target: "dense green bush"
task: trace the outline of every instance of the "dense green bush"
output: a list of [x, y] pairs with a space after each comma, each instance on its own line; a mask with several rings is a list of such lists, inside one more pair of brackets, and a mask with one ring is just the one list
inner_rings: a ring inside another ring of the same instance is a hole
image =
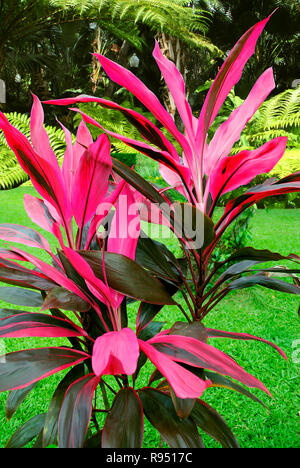
[[129, 167], [135, 166], [137, 161], [137, 154], [135, 153], [112, 153], [112, 157], [116, 158], [117, 159], [128, 166]]

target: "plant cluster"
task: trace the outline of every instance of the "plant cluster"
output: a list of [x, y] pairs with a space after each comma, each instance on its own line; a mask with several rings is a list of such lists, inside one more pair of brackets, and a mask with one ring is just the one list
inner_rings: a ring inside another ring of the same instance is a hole
[[[300, 295], [299, 284], [277, 279], [276, 272], [293, 278], [299, 270], [300, 257], [247, 247], [236, 250], [230, 257], [213, 263], [213, 255], [228, 227], [250, 207], [266, 197], [300, 191], [300, 173], [296, 172], [280, 180], [273, 179], [248, 190], [228, 202], [222, 215], [216, 220], [216, 206], [220, 197], [251, 181], [258, 174], [270, 171], [285, 153], [287, 137], [278, 137], [251, 151], [242, 151], [232, 157], [230, 152], [246, 124], [275, 86], [272, 69], [265, 71], [255, 84], [248, 97], [216, 131], [210, 142], [207, 134], [228, 94], [240, 77], [269, 18], [248, 30], [232, 50], [209, 91], [199, 118], [195, 118], [186, 99], [184, 81], [174, 64], [164, 56], [156, 43], [154, 57], [168, 86], [186, 131], [179, 131], [170, 115], [151, 91], [131, 72], [101, 55], [95, 55], [111, 79], [135, 95], [177, 142], [180, 154], [162, 130], [146, 117], [133, 110], [104, 99], [86, 96], [46, 102], [53, 105], [72, 105], [91, 101], [120, 113], [140, 132], [141, 140], [135, 140], [108, 130], [79, 109], [73, 109], [83, 117], [74, 142], [65, 126], [66, 150], [61, 168], [43, 126], [44, 117], [42, 104], [35, 95], [31, 116], [31, 142], [0, 113], [0, 127], [23, 169], [29, 176], [40, 197], [25, 195], [24, 205], [29, 218], [57, 240], [57, 251], [52, 250], [47, 239], [37, 231], [14, 224], [0, 225], [0, 239], [40, 249], [49, 256], [49, 263], [15, 246], [0, 250], [0, 280], [13, 286], [6, 289], [6, 301], [12, 303], [17, 294], [21, 304], [41, 307], [38, 312], [10, 309], [0, 310], [0, 337], [48, 337], [67, 338], [68, 345], [18, 351], [2, 356], [0, 362], [0, 391], [10, 391], [7, 406], [12, 414], [38, 381], [62, 370], [66, 373], [52, 397], [47, 413], [30, 419], [30, 438], [37, 436], [36, 447], [57, 444], [63, 448], [102, 447], [107, 448], [142, 447], [145, 416], [171, 448], [204, 447], [199, 428], [225, 447], [235, 448], [239, 446], [236, 438], [221, 416], [202, 399], [209, 388], [217, 386], [229, 388], [260, 402], [245, 386], [271, 394], [267, 387], [229, 356], [210, 344], [211, 337], [259, 341], [271, 346], [285, 359], [285, 353], [274, 344], [252, 335], [208, 328], [204, 323], [205, 317], [233, 291], [258, 285], [278, 291]], [[159, 162], [161, 174], [169, 186], [159, 191], [130, 167], [111, 157], [109, 136]], [[181, 256], [177, 258], [163, 243], [155, 242], [142, 231], [141, 220], [161, 224], [175, 235], [181, 247]], [[165, 304], [180, 308], [183, 320], [166, 325], [156, 320]], [[139, 382], [140, 371], [150, 361], [154, 367], [146, 386]], [[127, 307], [130, 301], [136, 304], [136, 325], [134, 330], [128, 324]], [[167, 195], [170, 187], [185, 197], [185, 202], [172, 202]], [[94, 142], [86, 124], [91, 124], [104, 131]], [[290, 260], [292, 267], [269, 267], [266, 263]], [[183, 296], [185, 306], [176, 302], [177, 292]], [[15, 446], [13, 437], [8, 446]], [[100, 425], [100, 415], [106, 418]]]

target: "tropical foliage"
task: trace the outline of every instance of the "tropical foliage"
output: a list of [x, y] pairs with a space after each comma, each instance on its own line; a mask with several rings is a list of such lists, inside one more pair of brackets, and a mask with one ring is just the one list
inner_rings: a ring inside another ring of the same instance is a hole
[[[300, 191], [300, 172], [295, 172], [280, 180], [272, 180], [245, 191], [242, 195], [229, 201], [220, 216], [215, 209], [219, 198], [247, 183], [260, 173], [269, 172], [284, 155], [287, 137], [278, 137], [251, 151], [242, 151], [234, 156], [229, 156], [244, 127], [275, 86], [272, 69], [268, 69], [259, 77], [248, 97], [219, 127], [210, 141], [208, 132], [228, 94], [238, 81], [269, 18], [251, 26], [232, 50], [209, 91], [198, 120], [194, 117], [186, 99], [184, 81], [174, 64], [164, 56], [156, 42], [154, 56], [173, 98], [185, 129], [184, 134], [178, 130], [172, 118], [153, 93], [131, 72], [102, 55], [95, 55], [111, 79], [135, 95], [177, 142], [176, 147], [152, 121], [136, 111], [107, 100], [91, 96], [47, 101], [53, 105], [71, 105], [92, 102], [121, 113], [138, 129], [141, 139], [135, 140], [109, 130], [80, 110], [73, 109], [83, 117], [74, 143], [70, 131], [63, 128], [67, 145], [61, 168], [43, 126], [44, 116], [41, 102], [35, 96], [30, 121], [31, 142], [0, 113], [0, 126], [10, 146], [41, 198], [25, 195], [24, 206], [30, 220], [55, 237], [57, 250], [53, 252], [47, 239], [37, 231], [14, 224], [0, 225], [0, 239], [47, 251], [49, 263], [17, 247], [0, 250], [0, 280], [13, 286], [2, 291], [6, 301], [24, 306], [35, 305], [39, 311], [29, 312], [12, 309], [1, 309], [0, 332], [1, 338], [40, 337], [68, 338], [69, 346], [56, 346], [18, 351], [4, 355], [0, 361], [0, 391], [9, 391], [9, 417], [38, 381], [62, 370], [67, 372], [53, 395], [47, 414], [35, 415], [22, 429], [37, 437], [35, 447], [56, 444], [63, 448], [101, 447], [106, 448], [142, 447], [145, 417], [171, 448], [205, 447], [198, 428], [225, 447], [238, 448], [238, 441], [221, 416], [203, 400], [209, 387], [226, 387], [245, 395], [256, 402], [261, 401], [243, 386], [259, 389], [270, 396], [270, 390], [229, 356], [211, 344], [211, 339], [220, 338], [257, 341], [271, 346], [285, 359], [285, 353], [270, 341], [241, 332], [222, 331], [206, 327], [203, 319], [232, 291], [257, 286], [295, 295], [300, 294], [298, 278], [300, 257], [245, 247], [220, 262], [213, 262], [213, 255], [229, 226], [250, 207], [266, 197]], [[160, 191], [126, 165], [111, 158], [109, 135], [158, 162], [168, 186]], [[141, 229], [141, 220], [162, 224], [174, 234], [182, 248], [179, 259], [163, 245], [144, 235]], [[165, 304], [180, 308], [182, 320], [165, 325], [156, 319]], [[139, 382], [139, 373], [149, 360], [155, 368], [146, 385]], [[127, 306], [130, 300], [136, 307], [136, 325], [134, 330], [128, 325]], [[185, 202], [172, 202], [168, 197], [168, 187], [177, 190], [185, 198]], [[104, 132], [94, 142], [86, 124], [92, 124]], [[289, 261], [290, 267], [267, 266], [269, 262]], [[184, 308], [175, 300], [179, 292], [184, 300]], [[99, 414], [105, 416], [104, 424], [100, 424]], [[7, 446], [14, 447], [14, 437]]]
[[138, 2], [134, 0], [90, 0], [86, 1], [78, 0], [70, 0], [66, 1], [58, 0], [50, 0], [53, 6], [75, 11], [84, 16], [97, 18], [100, 27], [114, 33], [122, 19], [124, 29], [124, 23], [133, 25], [132, 29], [127, 26], [127, 39], [137, 46], [142, 44], [140, 36], [140, 28], [135, 28], [134, 25], [145, 24], [155, 33], [161, 31], [178, 38], [192, 45], [199, 45], [200, 41], [207, 46], [210, 43], [196, 33], [206, 31], [205, 23], [207, 22], [208, 16], [204, 11], [197, 8], [192, 10], [186, 8], [190, 2], [186, 0], [139, 0]]

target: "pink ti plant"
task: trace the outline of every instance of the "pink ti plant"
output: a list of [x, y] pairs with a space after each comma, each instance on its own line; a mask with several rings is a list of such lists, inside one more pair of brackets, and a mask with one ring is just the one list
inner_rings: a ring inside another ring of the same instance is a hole
[[[41, 249], [49, 254], [50, 264], [14, 246], [0, 250], [0, 280], [15, 287], [7, 289], [7, 302], [14, 304], [16, 293], [23, 306], [33, 305], [41, 309], [34, 312], [6, 309], [0, 311], [0, 337], [45, 337], [66, 338], [69, 345], [19, 351], [7, 354], [0, 361], [0, 391], [10, 391], [6, 406], [9, 419], [38, 381], [61, 370], [68, 369], [51, 400], [48, 413], [32, 417], [30, 439], [38, 435], [35, 445], [46, 447], [52, 444], [70, 448], [93, 447], [142, 447], [145, 415], [171, 448], [204, 447], [198, 427], [226, 447], [239, 447], [238, 442], [221, 416], [200, 398], [207, 389], [215, 385], [230, 388], [256, 401], [261, 401], [239, 384], [271, 394], [264, 384], [248, 373], [234, 360], [207, 342], [213, 337], [260, 341], [269, 344], [285, 358], [285, 353], [272, 343], [248, 334], [216, 330], [204, 326], [203, 319], [232, 290], [258, 285], [293, 294], [299, 294], [299, 286], [267, 276], [272, 269], [251, 270], [253, 266], [270, 261], [290, 260], [299, 263], [297, 255], [286, 257], [276, 253], [245, 248], [235, 252], [224, 262], [212, 265], [211, 256], [226, 227], [248, 207], [265, 197], [300, 190], [300, 173], [250, 189], [241, 196], [230, 201], [215, 225], [212, 219], [217, 202], [222, 195], [250, 182], [258, 174], [270, 171], [285, 153], [286, 138], [278, 138], [253, 151], [245, 151], [230, 157], [231, 150], [248, 121], [275, 86], [272, 70], [267, 70], [257, 81], [245, 102], [219, 128], [209, 143], [207, 133], [232, 87], [239, 81], [243, 68], [255, 49], [256, 42], [269, 18], [250, 29], [238, 42], [221, 69], [208, 94], [199, 118], [195, 118], [186, 99], [184, 81], [174, 64], [165, 58], [156, 43], [154, 57], [172, 94], [185, 129], [184, 133], [179, 132], [172, 118], [149, 89], [129, 71], [102, 56], [96, 55], [110, 78], [133, 93], [153, 114], [158, 121], [172, 136], [182, 150], [181, 155], [159, 128], [140, 114], [103, 99], [88, 96], [47, 102], [62, 105], [96, 101], [99, 105], [120, 111], [139, 131], [143, 140], [137, 141], [106, 130], [83, 112], [75, 143], [65, 127], [66, 151], [62, 167], [58, 163], [43, 126], [43, 108], [35, 95], [31, 118], [31, 143], [0, 114], [0, 125], [11, 148], [42, 198], [26, 195], [24, 201], [26, 212], [31, 220], [56, 238], [57, 250], [53, 252], [47, 239], [38, 232], [18, 225], [0, 225], [0, 236], [3, 240]], [[158, 191], [132, 169], [111, 158], [108, 135], [119, 139], [133, 148], [159, 162], [161, 173], [171, 188], [175, 188], [186, 197], [186, 203], [173, 203], [165, 190]], [[178, 237], [185, 258], [178, 259], [162, 244], [142, 235], [139, 212], [151, 222], [153, 214], [160, 213], [160, 222], [168, 225]], [[154, 320], [165, 305], [178, 306], [183, 314], [182, 321], [170, 324], [163, 331], [163, 323]], [[130, 302], [137, 303], [135, 331], [128, 324], [127, 307]], [[140, 386], [139, 378], [148, 359], [155, 366], [145, 385]], [[93, 124], [106, 132], [94, 142], [85, 124]], [[195, 229], [203, 233], [201, 246], [192, 237]], [[185, 305], [178, 304], [174, 297], [178, 290], [182, 293]], [[200, 212], [201, 226], [193, 224]], [[7, 446], [17, 445], [13, 436]], [[122, 208], [122, 197], [126, 198], [126, 209]], [[100, 422], [100, 414], [105, 416], [104, 426]], [[296, 268], [284, 272], [296, 273]]]

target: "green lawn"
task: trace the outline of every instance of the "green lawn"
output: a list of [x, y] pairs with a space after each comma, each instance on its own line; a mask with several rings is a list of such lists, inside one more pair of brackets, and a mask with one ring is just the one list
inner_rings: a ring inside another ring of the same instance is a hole
[[[289, 362], [285, 362], [271, 347], [255, 342], [239, 342], [231, 340], [214, 340], [213, 344], [229, 354], [251, 373], [264, 382], [274, 396], [273, 400], [258, 391], [253, 391], [269, 407], [269, 411], [245, 397], [224, 389], [209, 389], [202, 398], [216, 408], [232, 428], [242, 447], [257, 448], [284, 448], [300, 446], [296, 427], [298, 423], [300, 406], [299, 401], [299, 363], [292, 362], [293, 342], [300, 338], [300, 330], [297, 312], [299, 305], [298, 297], [259, 288], [253, 288], [248, 290], [233, 293], [206, 319], [206, 325], [212, 327], [230, 331], [246, 332], [273, 341], [285, 351], [289, 358]], [[253, 246], [262, 249], [266, 248], [286, 254], [300, 252], [300, 210], [272, 210], [267, 212], [258, 210], [253, 221]], [[11, 421], [7, 423], [4, 410], [6, 394], [0, 394], [0, 447], [4, 447], [5, 443], [19, 426], [32, 416], [46, 410], [55, 387], [61, 377], [60, 373], [40, 382], [21, 406]], [[22, 201], [24, 193], [33, 193], [34, 189], [26, 187], [0, 193], [0, 222], [23, 224], [32, 227], [32, 223], [28, 220], [24, 211]], [[5, 339], [6, 352], [27, 348], [61, 344], [66, 344], [66, 340], [42, 339]], [[157, 447], [159, 438], [155, 431], [146, 424], [144, 447]], [[169, 323], [178, 318], [178, 311], [172, 307], [166, 307], [158, 318]], [[134, 311], [132, 311], [130, 325], [134, 326]], [[141, 377], [142, 385], [147, 380], [144, 372]], [[208, 446], [219, 446], [209, 441]], [[4, 307], [8, 305], [0, 302], [0, 306]]]

